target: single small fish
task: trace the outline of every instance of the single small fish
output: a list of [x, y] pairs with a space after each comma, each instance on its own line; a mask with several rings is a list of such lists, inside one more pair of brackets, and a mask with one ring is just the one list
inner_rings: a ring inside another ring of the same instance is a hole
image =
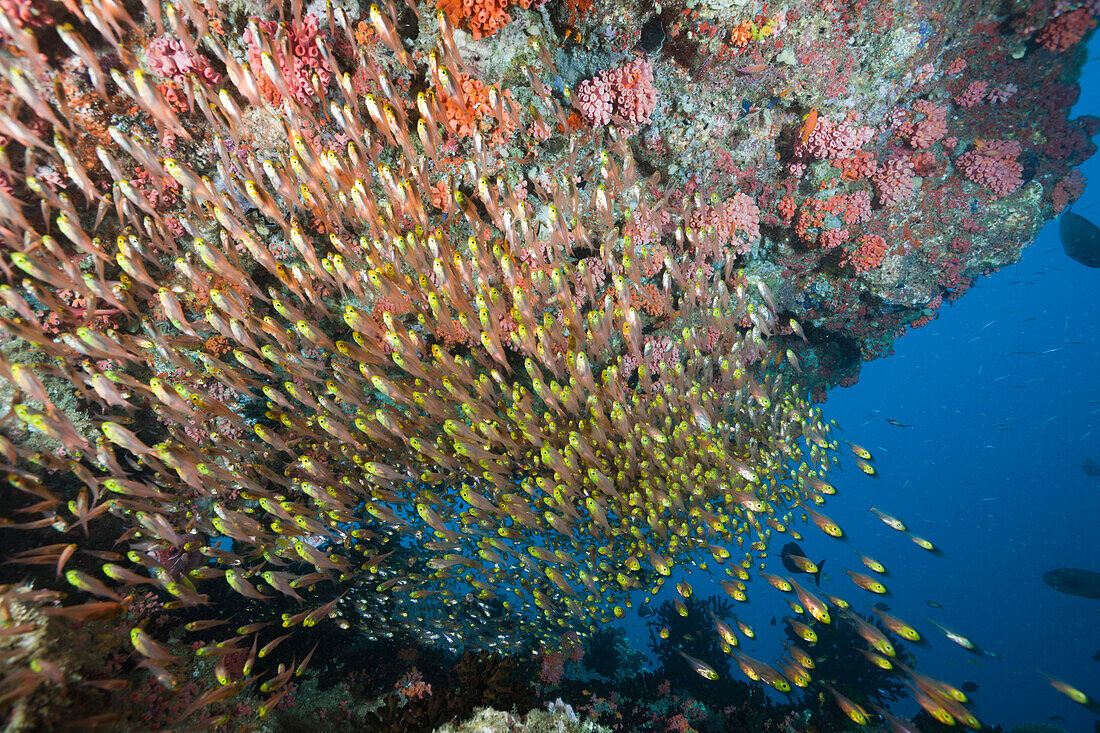
[[825, 515], [810, 508], [805, 504], [800, 504], [802, 508], [817, 527], [827, 534], [838, 539], [842, 539], [844, 535], [843, 531], [837, 523]]
[[869, 510], [888, 526], [898, 531], [903, 532], [907, 531], [906, 525], [899, 519], [879, 510], [872, 505]]
[[817, 125], [819, 116], [817, 108], [814, 106], [806, 116], [800, 129], [799, 138], [802, 145], [806, 144], [810, 136], [814, 131]]
[[688, 655], [680, 650], [676, 650], [678, 654], [684, 658], [695, 672], [706, 679], [711, 680], [717, 680], [719, 675], [711, 666], [704, 662]]
[[966, 637], [949, 629], [941, 624], [930, 618], [927, 620], [939, 629], [951, 641], [962, 648], [980, 653], [981, 651], [973, 642]]
[[1068, 683], [1058, 678], [1052, 676], [1040, 670], [1036, 670], [1040, 674], [1047, 679], [1050, 684], [1057, 690], [1068, 697], [1075, 702], [1089, 709], [1094, 712], [1100, 711], [1100, 703], [1090, 698], [1087, 694]]
[[931, 541], [919, 536], [909, 533], [910, 539], [916, 544], [923, 549], [934, 554], [939, 555], [943, 553]]
[[830, 692], [843, 712], [856, 724], [864, 726], [868, 725], [869, 721], [866, 711], [860, 706], [848, 698], [842, 695], [831, 686], [826, 683], [822, 683], [825, 688]]
[[877, 472], [875, 468], [868, 462], [862, 459], [856, 459], [855, 462], [857, 466], [862, 471], [866, 474], [870, 476], [876, 476]]
[[150, 661], [159, 664], [170, 664], [177, 661], [177, 657], [173, 655], [166, 649], [151, 638], [144, 630], [139, 627], [134, 627], [131, 631], [130, 636], [132, 644], [136, 650]]
[[817, 634], [807, 625], [791, 617], [784, 617], [784, 620], [788, 625], [794, 634], [809, 644], [815, 644], [818, 640]]
[[791, 656], [793, 660], [806, 669], [812, 669], [816, 666], [813, 659], [809, 654], [799, 647], [791, 643], [787, 643], [783, 646]]
[[890, 593], [884, 584], [877, 580], [864, 574], [845, 569], [845, 573], [851, 577], [854, 583], [863, 589], [873, 593], [884, 595]]
[[792, 573], [806, 573], [813, 577], [816, 585], [820, 586], [820, 576], [825, 560], [815, 563], [807, 559], [799, 544], [791, 542], [784, 545], [781, 552], [781, 558], [783, 566]]
[[866, 449], [859, 445], [853, 443], [849, 441], [845, 441], [853, 454], [857, 457], [866, 461], [872, 460], [872, 454]]
[[889, 575], [889, 573], [883, 564], [876, 560], [857, 551], [856, 553], [867, 568], [879, 574], [885, 575]]
[[889, 629], [903, 638], [913, 642], [921, 642], [921, 635], [909, 624], [875, 607], [872, 611], [878, 615]]

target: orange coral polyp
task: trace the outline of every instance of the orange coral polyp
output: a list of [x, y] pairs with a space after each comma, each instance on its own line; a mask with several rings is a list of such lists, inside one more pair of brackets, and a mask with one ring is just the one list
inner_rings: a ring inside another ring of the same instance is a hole
[[450, 0], [437, 0], [437, 8], [446, 13], [453, 25], [467, 25], [475, 40], [493, 35], [513, 19], [506, 11], [509, 4], [517, 5], [526, 10], [530, 5], [530, 0]]

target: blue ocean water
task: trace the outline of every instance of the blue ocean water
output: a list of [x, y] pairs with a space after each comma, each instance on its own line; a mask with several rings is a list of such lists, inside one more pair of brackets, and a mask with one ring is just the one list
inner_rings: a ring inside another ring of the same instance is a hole
[[[1091, 731], [1096, 717], [1051, 687], [1037, 669], [1071, 682], [1095, 698], [1100, 696], [1100, 663], [1091, 658], [1100, 648], [1100, 601], [1059, 593], [1042, 582], [1042, 573], [1062, 566], [1100, 570], [1100, 478], [1087, 476], [1081, 466], [1088, 457], [1100, 463], [1100, 270], [1087, 268], [1064, 255], [1055, 221], [1048, 224], [1016, 265], [979, 280], [963, 298], [940, 309], [938, 319], [897, 341], [894, 355], [864, 365], [858, 385], [830, 392], [824, 413], [842, 428], [836, 435], [871, 450], [879, 476], [867, 478], [848, 461], [831, 479], [838, 491], [824, 509], [850, 536], [849, 548], [810, 527], [804, 533], [806, 554], [813, 560], [828, 557], [821, 590], [864, 602], [863, 613], [878, 599], [854, 589], [842, 569], [864, 570], [855, 549], [887, 565], [890, 612], [916, 625], [929, 641], [913, 647], [920, 671], [958, 685], [970, 680], [978, 685], [973, 710], [986, 725], [1012, 726], [1026, 721], [1051, 721], [1071, 731]], [[779, 654], [778, 633], [769, 617], [790, 615], [778, 595], [756, 587], [749, 604], [736, 610], [759, 631], [757, 641], [745, 650], [766, 660]], [[1072, 116], [1100, 113], [1100, 42], [1093, 36], [1088, 63], [1081, 76], [1082, 94]], [[1100, 161], [1095, 157], [1081, 168], [1090, 183], [1073, 211], [1100, 223]], [[904, 520], [912, 531], [935, 542], [943, 556], [928, 554], [867, 511], [872, 504]], [[927, 621], [931, 617], [999, 657], [969, 652], [951, 643]], [[644, 646], [643, 622], [633, 617], [627, 624], [635, 644]], [[690, 576], [697, 592], [708, 595], [717, 590], [698, 572]], [[893, 711], [909, 717], [920, 709], [911, 699], [895, 704]], [[676, 596], [669, 584], [656, 601]], [[887, 418], [913, 427], [894, 427]]]
[[[1100, 570], [1097, 539], [1100, 516], [1100, 478], [1086, 476], [1081, 466], [1086, 459], [1100, 460], [1100, 296], [1100, 270], [1090, 269], [1065, 256], [1053, 221], [1023, 253], [1021, 263], [980, 281], [962, 299], [940, 310], [940, 318], [898, 340], [894, 356], [865, 365], [857, 386], [832, 392], [827, 407], [849, 438], [873, 451], [882, 478], [868, 480], [848, 469], [848, 480], [838, 482], [844, 500], [829, 503], [830, 514], [894, 573], [892, 606], [899, 616], [917, 621], [930, 616], [1001, 656], [1001, 661], [971, 655], [932, 633], [933, 646], [919, 654], [922, 671], [957, 682], [972, 680], [979, 684], [977, 712], [986, 723], [1010, 724], [1061, 715], [1070, 731], [1091, 730], [1095, 717], [1049, 686], [1034, 667], [1076, 684], [1094, 696], [1100, 693], [1100, 664], [1090, 658], [1100, 647], [1098, 601], [1062, 594], [1043, 584], [1042, 573], [1065, 566]], [[943, 548], [943, 558], [925, 554], [863, 510], [872, 502], [899, 517]], [[1100, 114], [1100, 47], [1094, 36], [1075, 114]], [[1100, 221], [1100, 161], [1093, 157], [1082, 169], [1091, 182], [1073, 211]], [[926, 598], [943, 603], [942, 611], [927, 607]], [[915, 426], [911, 429], [893, 427], [886, 418]]]

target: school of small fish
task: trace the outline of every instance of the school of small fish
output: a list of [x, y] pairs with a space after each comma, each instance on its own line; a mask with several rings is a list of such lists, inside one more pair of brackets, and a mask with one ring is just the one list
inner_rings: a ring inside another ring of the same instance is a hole
[[[193, 710], [255, 686], [270, 711], [314, 655], [266, 668], [262, 660], [297, 630], [328, 622], [376, 640], [406, 632], [426, 644], [500, 647], [589, 629], [626, 613], [639, 592], [657, 593], [677, 566], [723, 566], [722, 590], [745, 602], [752, 574], [793, 599], [786, 623], [808, 645], [816, 624], [851, 623], [868, 645], [868, 662], [889, 668], [894, 651], [886, 637], [836, 597], [820, 598], [792, 577], [768, 573], [776, 536], [802, 539], [791, 524], [804, 521], [837, 539], [846, 535], [820, 508], [835, 491], [826, 478], [841, 453], [831, 425], [792, 379], [786, 352], [770, 342], [780, 320], [767, 285], [747, 282], [711, 232], [687, 228], [688, 212], [672, 211], [677, 246], [715, 265], [688, 271], [673, 254], [659, 260], [620, 234], [623, 221], [641, 205], [659, 210], [619, 136], [594, 156], [567, 149], [557, 176], [520, 198], [505, 154], [474, 132], [473, 151], [442, 213], [426, 199], [441, 162], [446, 109], [466, 109], [459, 81], [465, 70], [443, 13], [437, 52], [421, 60], [427, 85], [411, 104], [394, 75], [419, 71], [397, 34], [396, 7], [372, 5], [369, 18], [382, 47], [367, 54], [339, 7], [324, 20], [332, 37], [360, 50], [355, 72], [375, 93], [362, 94], [324, 40], [317, 45], [335, 79], [316, 108], [294, 98], [274, 61], [287, 39], [250, 28], [282, 105], [265, 109], [279, 120], [285, 138], [261, 156], [252, 152], [238, 99], [264, 110], [256, 78], [215, 37], [148, 2], [144, 12], [191, 49], [203, 45], [227, 71], [228, 82], [216, 93], [193, 77], [182, 86], [194, 118], [178, 115], [141, 71], [102, 70], [75, 28], [59, 29], [102, 95], [109, 80], [145, 117], [145, 123], [109, 128], [117, 147], [94, 152], [114, 184], [102, 190], [74, 152], [77, 131], [57, 121], [52, 141], [11, 120], [4, 133], [25, 148], [23, 161], [0, 155], [3, 173], [37, 194], [33, 214], [0, 190], [0, 233], [5, 251], [0, 332], [29, 343], [47, 358], [29, 364], [0, 359], [0, 373], [21, 395], [9, 416], [64, 448], [47, 454], [0, 436], [0, 464], [26, 503], [6, 510], [7, 529], [56, 530], [60, 539], [12, 558], [52, 568], [70, 586], [94, 598], [62, 612], [72, 619], [100, 618], [124, 611], [137, 589], [153, 589], [173, 607], [202, 615], [187, 630], [234, 629], [200, 653], [219, 656], [250, 650], [240, 679], [219, 666], [220, 690], [196, 702]], [[776, 668], [733, 649], [751, 626], [713, 625], [745, 675], [782, 691], [809, 685], [814, 661], [797, 647]], [[2, 28], [23, 55], [0, 57], [0, 71], [27, 105], [45, 115], [53, 109], [40, 90], [51, 85], [32, 35]], [[938, 719], [978, 727], [963, 692], [912, 670], [902, 670], [920, 704]], [[122, 29], [141, 29], [121, 4], [101, 0], [71, 6], [126, 60]], [[182, 235], [127, 182], [138, 163], [156, 180], [180, 184]], [[683, 321], [663, 352], [645, 337], [653, 321], [642, 313], [638, 294], [649, 286], [673, 300]], [[137, 626], [129, 638], [144, 667], [170, 687], [179, 659]], [[208, 167], [199, 171], [168, 153], [157, 138], [195, 135], [198, 121], [208, 130]], [[568, 127], [568, 114], [541, 81], [555, 74], [545, 51], [543, 70], [527, 69], [542, 124]], [[118, 553], [83, 553], [80, 538], [105, 514], [125, 527]], [[519, 124], [517, 103], [493, 86], [485, 129]], [[881, 564], [863, 555], [867, 573], [846, 570], [857, 587], [886, 594]], [[59, 194], [34, 178], [44, 161], [66, 171], [76, 187]], [[18, 696], [57, 671], [42, 666], [5, 682], [4, 694]], [[56, 338], [37, 327], [36, 307], [68, 315]], [[67, 384], [86, 408], [81, 416], [52, 396], [54, 384]], [[875, 717], [834, 690], [838, 706], [858, 725]], [[907, 622], [879, 611], [883, 624], [907, 640], [922, 638]], [[93, 329], [91, 320], [103, 312], [121, 313], [118, 329]], [[857, 467], [874, 476], [871, 453], [851, 444]], [[817, 579], [820, 568], [803, 556], [787, 554], [794, 566]], [[705, 679], [719, 676], [706, 661], [682, 656]], [[71, 496], [58, 494], [58, 475], [79, 483]], [[80, 296], [79, 309], [51, 294], [62, 288]], [[873, 509], [890, 528], [908, 533], [902, 521]]]

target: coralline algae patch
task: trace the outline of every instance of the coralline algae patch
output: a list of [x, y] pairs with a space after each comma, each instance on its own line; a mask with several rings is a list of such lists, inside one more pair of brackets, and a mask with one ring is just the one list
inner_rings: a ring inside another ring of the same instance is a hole
[[[744, 262], [749, 274], [766, 261], [782, 267], [783, 282], [769, 280], [782, 307], [833, 339], [850, 339], [866, 359], [889, 349], [861, 347], [872, 331], [887, 344], [909, 324], [926, 322], [924, 309], [962, 295], [974, 278], [1014, 262], [1042, 224], [1082, 190], [1074, 167], [1094, 152], [1095, 118], [1066, 119], [1078, 92], [1069, 80], [1082, 59], [1075, 45], [1058, 42], [1060, 28], [1079, 41], [1091, 27], [1089, 11], [1036, 4], [1017, 16], [1002, 16], [994, 5], [970, 5], [947, 20], [935, 4], [900, 4], [850, 11], [827, 6], [779, 10], [749, 3], [714, 8], [704, 3], [665, 3], [659, 13], [667, 37], [654, 65], [659, 102], [649, 125], [631, 139], [634, 152], [686, 196], [724, 197], [737, 190], [753, 196], [762, 211], [763, 237]], [[854, 195], [873, 197], [873, 210], [853, 225], [839, 217], [821, 219], [820, 210], [844, 211]], [[848, 296], [828, 303], [804, 297], [808, 283], [824, 272]], [[859, 361], [836, 366], [842, 373], [823, 380], [827, 385], [858, 374]], [[868, 237], [880, 237], [889, 244], [882, 258], [868, 258]], [[810, 151], [799, 140], [809, 115], [817, 120]], [[1017, 211], [1011, 226], [1003, 225], [1005, 207]], [[601, 23], [598, 7], [590, 28]], [[603, 43], [610, 57], [616, 44]], [[856, 146], [847, 134], [860, 133]], [[960, 235], [968, 245], [951, 244]]]

